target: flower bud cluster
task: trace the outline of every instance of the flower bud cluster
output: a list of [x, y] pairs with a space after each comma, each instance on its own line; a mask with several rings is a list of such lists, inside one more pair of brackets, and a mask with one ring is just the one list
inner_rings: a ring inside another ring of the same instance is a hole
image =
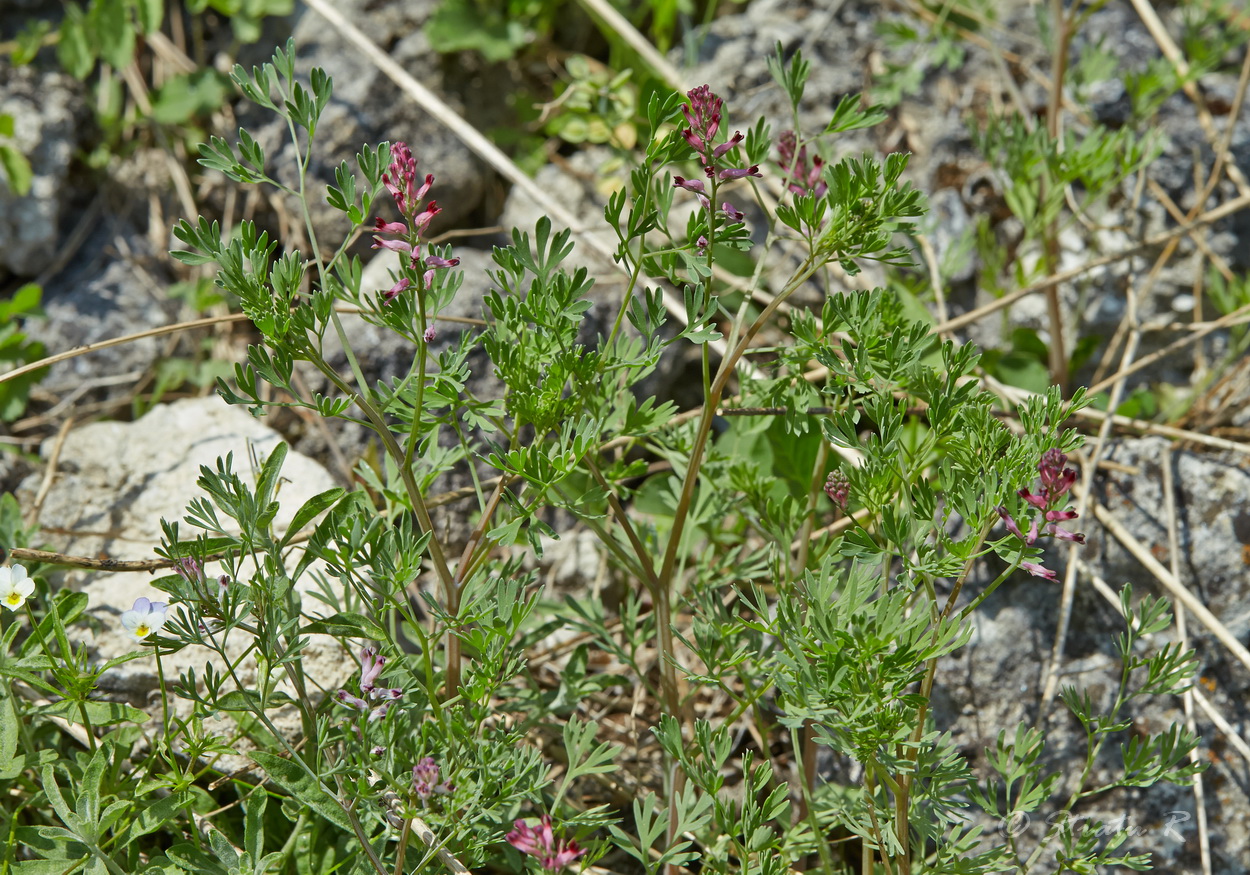
[[434, 758], [426, 756], [412, 770], [413, 789], [416, 795], [423, 803], [435, 794], [448, 794], [454, 790], [454, 784], [448, 781], [441, 781], [441, 770]]
[[[996, 508], [1008, 531], [1027, 546], [1033, 546], [1040, 537], [1050, 537], [1061, 540], [1084, 544], [1086, 535], [1065, 530], [1057, 523], [1077, 518], [1078, 512], [1067, 508], [1067, 495], [1077, 476], [1075, 470], [1065, 467], [1068, 458], [1055, 447], [1044, 452], [1038, 466], [1040, 486], [1036, 493], [1022, 488], [1018, 493], [1032, 509], [1030, 524], [1026, 533], [1003, 505]], [[1032, 575], [1051, 580], [1057, 579], [1056, 572], [1037, 563], [1023, 561], [1020, 566]]]
[[[410, 257], [408, 268], [421, 278], [421, 288], [429, 288], [435, 277], [435, 271], [459, 265], [459, 257], [444, 258], [429, 252], [422, 256], [421, 239], [432, 220], [441, 210], [433, 198], [422, 208], [422, 202], [434, 182], [433, 174], [427, 174], [422, 181], [417, 178], [417, 161], [407, 144], [401, 141], [391, 146], [392, 161], [382, 179], [385, 186], [391, 194], [404, 221], [386, 222], [380, 217], [375, 219], [373, 248], [392, 250]], [[383, 293], [384, 300], [389, 302], [414, 285], [414, 278], [404, 275], [389, 289]]]
[[[362, 697], [354, 696], [344, 689], [339, 689], [335, 694], [336, 700], [363, 713], [368, 712], [368, 721], [376, 721], [385, 717], [392, 702], [401, 698], [404, 691], [400, 688], [378, 687], [377, 682], [387, 659], [380, 655], [376, 646], [370, 645], [363, 648], [360, 653], [361, 670], [359, 682]], [[371, 702], [380, 702], [375, 707]]]
[[[688, 92], [689, 104], [682, 110], [689, 127], [682, 131], [682, 136], [698, 155], [706, 177], [711, 180], [713, 189], [718, 181], [761, 176], [757, 164], [746, 167], [722, 167], [722, 158], [737, 148], [744, 138], [739, 130], [724, 143], [714, 146], [714, 138], [719, 130], [722, 119], [723, 100], [710, 91], [709, 85], [701, 85]], [[711, 199], [707, 188], [702, 180], [674, 176], [674, 185], [695, 194], [705, 210], [711, 210]], [[731, 222], [741, 222], [744, 214], [731, 203], [726, 202], [722, 204], [722, 212]], [[705, 240], [699, 249], [707, 248]]]
[[795, 194], [821, 196], [827, 192], [828, 186], [821, 176], [825, 161], [819, 156], [814, 156], [809, 165], [806, 145], [798, 146], [795, 132], [787, 130], [780, 135], [777, 148], [779, 166], [785, 172], [788, 189]]

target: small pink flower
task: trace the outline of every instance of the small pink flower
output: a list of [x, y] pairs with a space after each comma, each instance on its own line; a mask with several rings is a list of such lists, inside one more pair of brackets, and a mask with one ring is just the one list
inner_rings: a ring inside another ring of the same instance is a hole
[[361, 691], [372, 692], [375, 686], [375, 681], [381, 673], [385, 664], [385, 657], [379, 655], [377, 647], [372, 645], [362, 648], [360, 654], [361, 669], [360, 682]]
[[705, 186], [702, 180], [689, 180], [680, 176], [674, 176], [674, 186], [681, 188], [700, 194], [705, 194]]
[[205, 582], [205, 575], [202, 566], [194, 558], [186, 557], [178, 560], [174, 568], [175, 572], [186, 581], [193, 584], [201, 583]]
[[394, 222], [390, 223], [384, 222], [380, 217], [375, 220], [374, 232], [381, 234], [389, 234], [406, 235], [408, 231], [407, 225], [401, 222]]
[[342, 703], [362, 712], [368, 709], [368, 703], [364, 700], [354, 696], [344, 689], [339, 689], [335, 694], [334, 698], [339, 702]]
[[718, 159], [737, 146], [744, 138], [740, 131], [736, 131], [733, 137], [723, 144], [714, 148], [712, 155], [713, 159]]
[[424, 234], [428, 226], [434, 217], [443, 210], [437, 206], [436, 201], [430, 200], [425, 210], [413, 217], [413, 227], [415, 232], [419, 235]]
[[1012, 517], [1004, 506], [1000, 506], [995, 509], [1000, 516], [1009, 532], [1022, 541], [1031, 546], [1036, 539], [1036, 525], [1027, 537], [1021, 530], [1013, 517]]
[[761, 177], [761, 173], [759, 172], [758, 165], [753, 165], [748, 168], [730, 168], [721, 170], [718, 175], [721, 180], [738, 179], [748, 177]]
[[393, 240], [375, 236], [374, 238], [375, 242], [371, 248], [376, 249], [382, 248], [407, 254], [412, 254], [413, 250], [412, 244], [403, 240]]
[[733, 222], [741, 222], [744, 218], [744, 213], [736, 209], [732, 203], [728, 202], [723, 202], [722, 209], [727, 219]]
[[542, 815], [539, 828], [531, 828], [522, 820], [515, 820], [514, 830], [506, 835], [506, 840], [516, 848], [524, 853], [537, 858], [544, 869], [554, 872], [558, 871], [573, 862], [587, 851], [579, 847], [576, 841], [556, 840], [553, 833], [550, 815]]
[[402, 278], [389, 289], [382, 294], [385, 301], [390, 302], [401, 293], [407, 289], [412, 285], [412, 281], [407, 278]]
[[436, 256], [426, 256], [424, 260], [427, 267], [430, 268], [443, 269], [460, 265], [460, 257], [454, 257], [450, 259], [446, 259]]
[[1055, 571], [1046, 568], [1040, 564], [1026, 561], [1021, 563], [1021, 567], [1031, 575], [1054, 581], [1058, 578]]
[[1047, 527], [1048, 533], [1057, 539], [1081, 544], [1085, 544], [1085, 537], [1084, 533], [1074, 533], [1053, 524]]
[[437, 335], [436, 331], [433, 325], [431, 325], [425, 329], [423, 336], [424, 342], [428, 344], [433, 342]]

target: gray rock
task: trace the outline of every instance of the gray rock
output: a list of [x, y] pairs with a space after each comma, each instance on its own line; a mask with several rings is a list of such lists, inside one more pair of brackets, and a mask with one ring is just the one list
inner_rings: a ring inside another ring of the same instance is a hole
[[[149, 252], [145, 237], [123, 223], [108, 222], [91, 235], [66, 269], [44, 291], [43, 305], [47, 319], [27, 321], [27, 334], [33, 339], [44, 342], [49, 355], [171, 323], [177, 306], [167, 297], [164, 274], [144, 261]], [[62, 361], [52, 366], [39, 387], [65, 400], [91, 392], [93, 398], [124, 398], [164, 352], [168, 337], [147, 337]]]
[[[1171, 443], [1162, 438], [1116, 440], [1106, 458], [1139, 473], [1108, 472], [1098, 483], [1098, 497], [1147, 548], [1163, 557], [1168, 549], [1167, 518], [1161, 469], [1164, 464], [1172, 464], [1173, 481], [1177, 486], [1176, 506], [1182, 580], [1241, 641], [1250, 637], [1250, 577], [1246, 571], [1250, 555], [1250, 462], [1244, 457], [1183, 450], [1170, 452]], [[1108, 537], [1098, 537], [1082, 555], [1107, 581], [1141, 580], [1145, 577], [1139, 564], [1118, 542]], [[1250, 683], [1243, 679], [1237, 681], [1239, 691], [1250, 692]]]
[[[241, 409], [228, 406], [216, 398], [200, 398], [159, 406], [134, 423], [98, 422], [71, 431], [64, 442], [56, 476], [44, 502], [40, 521], [45, 530], [63, 532], [55, 546], [67, 554], [128, 560], [151, 559], [161, 536], [160, 519], [181, 520], [186, 503], [202, 494], [196, 483], [201, 465], [215, 466], [215, 459], [234, 453], [233, 469], [247, 479], [253, 453], [258, 460], [270, 455], [282, 437]], [[69, 572], [61, 583], [89, 594], [89, 626], [74, 629], [73, 638], [87, 642], [95, 661], [105, 661], [136, 649], [120, 625], [119, 617], [140, 595], [161, 602], [163, 594], [151, 587], [152, 575], [144, 572], [108, 573]], [[282, 532], [300, 506], [310, 497], [333, 486], [332, 478], [320, 465], [293, 451], [285, 461], [276, 528]], [[159, 715], [159, 701], [149, 702], [158, 689], [154, 661], [146, 658], [121, 664], [102, 675], [99, 686], [109, 697], [132, 703]], [[313, 636], [302, 660], [306, 673], [324, 688], [335, 689], [355, 668], [339, 643], [326, 636]], [[167, 682], [190, 668], [201, 674], [210, 651], [194, 646], [162, 659]], [[42, 476], [34, 475], [23, 484], [18, 500], [28, 507]], [[245, 684], [257, 679], [254, 661], [240, 667]], [[325, 614], [323, 604], [306, 598], [304, 611]], [[191, 703], [175, 699], [177, 714], [188, 716]], [[182, 525], [182, 536], [193, 537], [196, 530]], [[244, 649], [243, 633], [236, 633], [239, 654]], [[296, 585], [304, 589], [312, 584], [305, 575]], [[215, 576], [221, 569], [211, 565], [205, 570]]]
[[19, 198], [4, 181], [0, 179], [0, 268], [21, 276], [34, 276], [40, 273], [55, 256], [60, 238], [60, 220], [76, 192], [69, 179], [71, 160], [81, 141], [84, 114], [77, 86], [72, 78], [56, 73], [40, 73], [31, 67], [11, 68], [5, 60], [0, 62], [0, 112], [14, 117], [15, 131], [11, 144], [30, 162], [33, 177], [30, 192]]

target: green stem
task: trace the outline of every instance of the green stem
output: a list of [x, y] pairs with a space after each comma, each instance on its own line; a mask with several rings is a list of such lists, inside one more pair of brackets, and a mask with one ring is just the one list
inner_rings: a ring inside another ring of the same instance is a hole
[[[411, 467], [403, 464], [405, 455], [385, 421], [381, 413], [367, 397], [351, 390], [337, 373], [323, 361], [313, 359], [313, 364], [339, 389], [349, 395], [370, 421], [388, 453], [400, 468], [400, 475], [422, 532], [428, 532], [430, 556], [441, 584], [447, 613], [454, 617], [459, 611], [459, 591], [446, 560], [442, 545], [434, 530], [432, 521]], [[447, 661], [447, 693], [451, 698], [460, 684], [460, 647], [458, 639], [449, 633]]]
[[796, 772], [800, 777], [800, 798], [801, 808], [798, 819], [805, 819], [809, 826], [821, 860], [822, 867], [826, 873], [833, 873], [835, 869], [830, 850], [815, 810], [813, 794], [815, 758], [808, 755], [808, 746], [812, 729], [811, 725], [806, 725], [800, 730], [790, 729], [792, 748], [794, 752]]

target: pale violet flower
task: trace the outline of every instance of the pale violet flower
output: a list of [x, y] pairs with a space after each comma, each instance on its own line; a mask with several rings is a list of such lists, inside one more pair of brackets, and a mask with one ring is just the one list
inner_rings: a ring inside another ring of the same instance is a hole
[[122, 625], [133, 639], [137, 641], [143, 641], [162, 627], [167, 619], [167, 603], [161, 602], [153, 602], [143, 596], [135, 600], [132, 610], [123, 612], [120, 619]]
[[22, 566], [16, 564], [10, 567], [0, 565], [0, 600], [6, 608], [15, 612], [23, 606], [26, 599], [33, 594], [35, 587], [34, 581], [27, 576], [27, 570]]

